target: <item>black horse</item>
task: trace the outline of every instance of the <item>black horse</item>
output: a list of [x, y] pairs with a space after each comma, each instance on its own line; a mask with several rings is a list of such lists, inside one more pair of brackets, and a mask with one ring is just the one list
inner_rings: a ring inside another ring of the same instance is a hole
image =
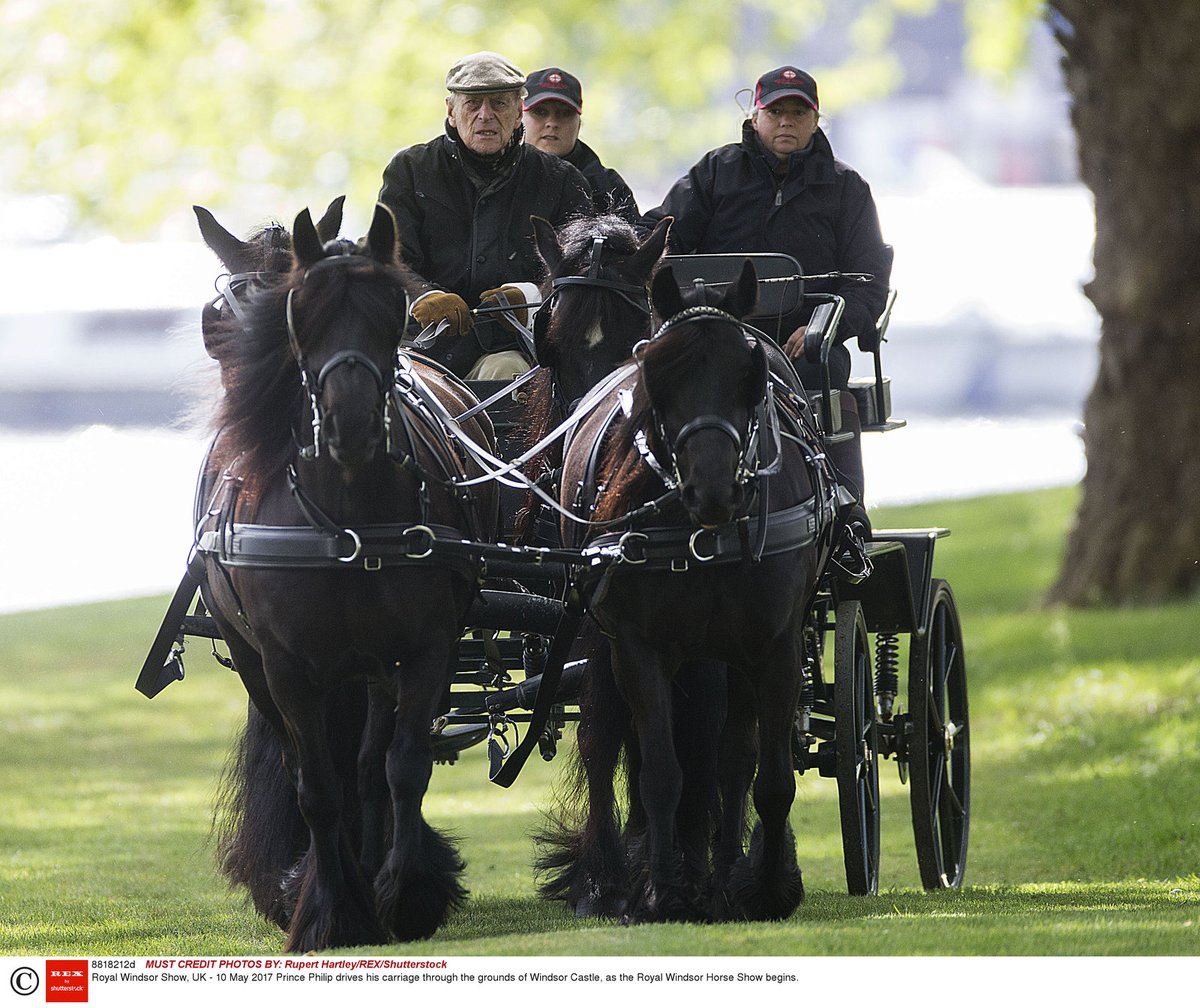
[[[245, 889], [260, 914], [287, 930], [295, 898], [283, 882], [308, 847], [309, 831], [300, 812], [292, 779], [282, 761], [282, 738], [250, 699], [245, 723], [223, 774], [214, 817], [218, 867], [233, 886]], [[291, 230], [275, 219], [257, 227], [242, 240], [222, 225], [206, 207], [193, 206], [202, 239], [227, 270], [218, 280], [218, 295], [202, 309], [202, 334], [207, 352], [220, 366], [222, 388], [227, 385], [226, 349], [236, 345], [244, 315], [243, 306], [253, 290], [282, 281], [294, 265]], [[366, 717], [366, 683], [349, 686], [330, 699], [328, 712], [330, 742], [346, 767], [354, 765]], [[322, 244], [336, 239], [341, 227], [345, 196], [333, 199], [315, 227]]]
[[[575, 903], [577, 912], [623, 913], [631, 920], [775, 919], [788, 916], [804, 896], [788, 816], [794, 792], [791, 731], [802, 679], [802, 631], [833, 525], [833, 498], [800, 415], [805, 407], [769, 375], [766, 347], [738, 321], [753, 307], [757, 282], [750, 266], [724, 297], [710, 308], [702, 291], [683, 297], [669, 268], [658, 271], [653, 284], [653, 308], [664, 323], [650, 342], [638, 348], [629, 377], [583, 421], [566, 452], [561, 501], [595, 523], [582, 542], [614, 551], [622, 559], [587, 586], [592, 616], [611, 640], [611, 668], [593, 658], [588, 686], [601, 691], [610, 675], [631, 713], [631, 725], [610, 714], [621, 706], [611, 698], [601, 717], [581, 706], [580, 734], [594, 737], [608, 764], [631, 739], [629, 824], [621, 835], [605, 770], [587, 773], [588, 819], [549, 893]], [[744, 848], [747, 796], [752, 779], [758, 822], [748, 852]]]
[[[473, 560], [441, 557], [433, 547], [437, 538], [494, 539], [495, 503], [491, 488], [467, 496], [454, 482], [477, 472], [448, 441], [420, 396], [433, 397], [454, 416], [475, 405], [469, 390], [437, 368], [397, 353], [407, 313], [408, 274], [399, 263], [394, 222], [386, 209], [378, 206], [367, 238], [358, 246], [322, 241], [306, 210], [293, 226], [294, 265], [282, 281], [249, 294], [242, 319], [227, 319], [221, 340], [225, 396], [218, 418], [219, 433], [202, 473], [199, 541], [208, 569], [203, 593], [254, 705], [281, 745], [289, 774], [276, 776], [285, 801], [293, 789], [310, 836], [301, 860], [280, 878], [275, 918], [287, 926], [289, 951], [429, 936], [465, 895], [459, 879], [463, 865], [451, 841], [424, 822], [420, 808], [433, 766], [429, 727], [443, 704], [454, 653], [478, 579]], [[339, 743], [332, 710], [363, 681], [370, 683], [368, 708], [347, 719], [366, 730]], [[239, 845], [279, 845], [278, 824], [243, 817]], [[491, 427], [483, 415], [469, 424], [472, 438], [491, 444]]]

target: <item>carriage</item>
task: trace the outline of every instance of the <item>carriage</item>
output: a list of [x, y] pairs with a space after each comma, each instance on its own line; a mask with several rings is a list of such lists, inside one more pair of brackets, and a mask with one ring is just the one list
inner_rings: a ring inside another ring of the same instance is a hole
[[[933, 574], [934, 547], [949, 529], [874, 530], [860, 571], [848, 571], [824, 557], [803, 605], [799, 702], [786, 713], [790, 771], [836, 779], [848, 891], [873, 895], [879, 884], [880, 820], [879, 761], [892, 760], [908, 786], [921, 883], [928, 889], [956, 888], [962, 884], [966, 861], [970, 802], [970, 735], [962, 632], [952, 590]], [[561, 541], [514, 545], [512, 534], [492, 542], [456, 543], [477, 561], [481, 588], [467, 613], [451, 676], [431, 728], [434, 760], [450, 764], [468, 747], [486, 744], [492, 781], [509, 787], [534, 748], [547, 761], [556, 755], [567, 724], [579, 720], [588, 659], [578, 646], [587, 598], [580, 590], [580, 569], [602, 570], [658, 563], [664, 576], [719, 562], [716, 536], [691, 530], [663, 545], [624, 532], [587, 547]], [[806, 339], [806, 352], [823, 365], [824, 387], [795, 398], [817, 438], [826, 444], [841, 436], [840, 396], [855, 396], [865, 431], [887, 432], [904, 424], [891, 418], [890, 390], [877, 348], [872, 355], [873, 375], [852, 381], [848, 393], [830, 387], [828, 362], [843, 304], [836, 295], [806, 293], [800, 265], [785, 255], [665, 256], [680, 291], [735, 287], [751, 265], [757, 305], [742, 321], [751, 334], [756, 321], [790, 311], [802, 297], [818, 303]], [[221, 627], [201, 602], [191, 606], [201, 576], [196, 565], [177, 593], [139, 677], [138, 689], [150, 698], [183, 675], [182, 655], [186, 638], [222, 639]], [[528, 392], [524, 383], [472, 383], [497, 437], [494, 474], [519, 475], [529, 445], [523, 422]], [[525, 496], [526, 477], [500, 488], [502, 524], [510, 531]], [[406, 546], [411, 556], [428, 555], [441, 545], [430, 530]], [[894, 302], [894, 291], [879, 322], [881, 344]], [[462, 414], [444, 417], [446, 427], [459, 434]], [[747, 554], [747, 532], [740, 531], [740, 552]], [[769, 525], [764, 511], [759, 552]], [[592, 263], [599, 264], [601, 247], [594, 246]]]

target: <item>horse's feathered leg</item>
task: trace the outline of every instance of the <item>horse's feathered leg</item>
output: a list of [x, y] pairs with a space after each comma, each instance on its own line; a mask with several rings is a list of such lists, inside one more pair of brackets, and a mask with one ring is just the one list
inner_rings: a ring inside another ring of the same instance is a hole
[[646, 817], [647, 881], [628, 912], [631, 921], [701, 920], [707, 915], [685, 883], [682, 856], [677, 842], [676, 817], [683, 790], [683, 774], [675, 749], [672, 712], [672, 691], [661, 656], [628, 633], [620, 633], [614, 644], [614, 669], [617, 682], [632, 712], [642, 760], [637, 785]]
[[377, 681], [369, 686], [367, 716], [358, 755], [358, 778], [362, 824], [362, 866], [368, 877], [374, 878], [382, 866], [386, 852], [390, 845], [390, 796], [386, 772], [386, 754], [395, 733], [395, 693]]
[[429, 937], [468, 896], [460, 880], [465, 867], [452, 838], [432, 828], [423, 817], [421, 807], [432, 772], [433, 761], [430, 726], [438, 711], [450, 672], [452, 640], [437, 640], [419, 656], [407, 660], [388, 681], [395, 691], [395, 731], [386, 756], [386, 772], [392, 800], [392, 843], [374, 883], [378, 914], [392, 936], [403, 941]]
[[385, 935], [372, 911], [373, 902], [343, 817], [344, 790], [327, 737], [325, 702], [292, 659], [282, 656], [266, 662], [267, 675], [279, 707], [289, 727], [289, 738], [296, 755], [296, 779], [299, 808], [310, 830], [310, 849], [303, 863], [304, 873], [285, 948], [288, 952], [305, 952], [331, 947], [383, 942]]
[[719, 814], [719, 788], [718, 743], [726, 717], [727, 693], [727, 676], [725, 664], [714, 661], [686, 663], [673, 685], [673, 696], [676, 751], [683, 771], [683, 788], [676, 818], [677, 843], [683, 856], [684, 884], [698, 902], [710, 903], [707, 893], [711, 875], [711, 851]]
[[729, 902], [728, 886], [733, 866], [744, 853], [748, 796], [757, 763], [757, 729], [754, 698], [751, 683], [739, 673], [731, 672], [728, 694], [728, 713], [720, 738], [719, 772], [720, 810], [713, 857], [713, 873], [714, 917], [719, 920], [728, 918], [732, 912]]
[[795, 841], [787, 818], [796, 792], [791, 742], [792, 719], [799, 699], [802, 654], [798, 634], [785, 634], [764, 656], [758, 688], [759, 761], [753, 788], [754, 805], [760, 819], [752, 837], [750, 852], [736, 864], [729, 888], [736, 915], [755, 920], [782, 919], [790, 915], [804, 898], [801, 874], [796, 862]]

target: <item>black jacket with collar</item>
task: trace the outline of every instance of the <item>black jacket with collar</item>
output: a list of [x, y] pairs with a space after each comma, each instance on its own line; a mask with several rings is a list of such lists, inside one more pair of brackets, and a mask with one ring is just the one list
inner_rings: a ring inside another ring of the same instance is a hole
[[[867, 182], [854, 170], [835, 158], [825, 134], [818, 128], [809, 147], [789, 156], [785, 173], [778, 177], [773, 169], [779, 162], [763, 148], [749, 120], [744, 121], [741, 143], [725, 145], [708, 153], [672, 187], [662, 205], [643, 216], [643, 225], [652, 226], [665, 216], [673, 216], [668, 249], [675, 254], [750, 252], [778, 252], [794, 256], [807, 276], [836, 271], [873, 273], [874, 282], [811, 282], [805, 290], [839, 293], [847, 302], [839, 330], [840, 340], [872, 333], [884, 306], [890, 275], [891, 251], [883, 242], [876, 207]], [[776, 334], [782, 341], [809, 318], [811, 306], [781, 321]], [[848, 356], [843, 362], [846, 375], [835, 376], [835, 384], [843, 384], [849, 368]]]
[[636, 225], [641, 217], [633, 192], [618, 172], [603, 165], [593, 150], [583, 142], [577, 140], [573, 150], [563, 158], [576, 167], [584, 176], [591, 188], [594, 208], [597, 214], [615, 214]]
[[592, 212], [588, 183], [573, 166], [518, 140], [510, 154], [512, 163], [479, 190], [465, 164], [459, 143], [449, 132], [430, 141], [399, 151], [385, 169], [379, 198], [395, 215], [404, 261], [424, 281], [425, 289], [438, 289], [459, 294], [471, 308], [477, 306], [481, 292], [512, 282], [540, 282], [544, 269], [534, 245], [531, 215], [541, 216], [558, 228], [573, 215]]

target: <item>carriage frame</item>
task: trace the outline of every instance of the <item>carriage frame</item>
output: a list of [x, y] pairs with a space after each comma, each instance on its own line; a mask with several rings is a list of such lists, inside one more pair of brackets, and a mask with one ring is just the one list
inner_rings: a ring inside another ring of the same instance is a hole
[[[950, 529], [875, 529], [866, 548], [866, 576], [850, 576], [831, 565], [822, 576], [802, 631], [806, 635], [804, 685], [791, 732], [794, 770], [836, 779], [847, 890], [857, 896], [878, 892], [880, 859], [880, 760], [892, 760], [909, 791], [917, 861], [923, 887], [929, 890], [959, 888], [965, 875], [970, 813], [970, 738], [966, 672], [961, 623], [950, 584], [934, 575], [934, 548]], [[535, 745], [544, 760], [555, 758], [566, 726], [579, 718], [577, 703], [587, 660], [569, 658], [582, 606], [572, 587], [572, 554], [560, 549], [520, 549], [478, 543], [484, 578], [445, 693], [444, 711], [431, 727], [436, 762], [453, 763], [464, 749], [486, 742], [492, 780], [510, 786]], [[800, 266], [791, 257], [773, 254], [666, 257], [692, 281], [716, 286], [733, 280], [747, 259], [754, 260], [761, 295], [755, 319], [785, 313], [802, 298], [816, 305], [806, 338], [806, 352], [821, 363], [824, 382], [807, 397], [826, 445], [842, 438], [840, 396], [855, 395], [864, 432], [888, 432], [906, 425], [891, 416], [890, 380], [883, 375], [881, 353], [897, 292], [890, 291], [880, 320], [871, 377], [852, 378], [847, 393], [830, 386], [828, 365], [844, 303], [838, 295], [804, 293]], [[183, 657], [186, 638], [210, 639], [215, 657], [220, 633], [185, 576], [143, 667], [136, 687], [149, 698], [184, 676]], [[503, 382], [472, 382], [472, 390], [488, 408], [504, 457], [512, 458], [523, 393]], [[510, 523], [521, 495], [502, 492], [502, 516]], [[903, 637], [907, 637], [907, 675], [900, 669]]]

